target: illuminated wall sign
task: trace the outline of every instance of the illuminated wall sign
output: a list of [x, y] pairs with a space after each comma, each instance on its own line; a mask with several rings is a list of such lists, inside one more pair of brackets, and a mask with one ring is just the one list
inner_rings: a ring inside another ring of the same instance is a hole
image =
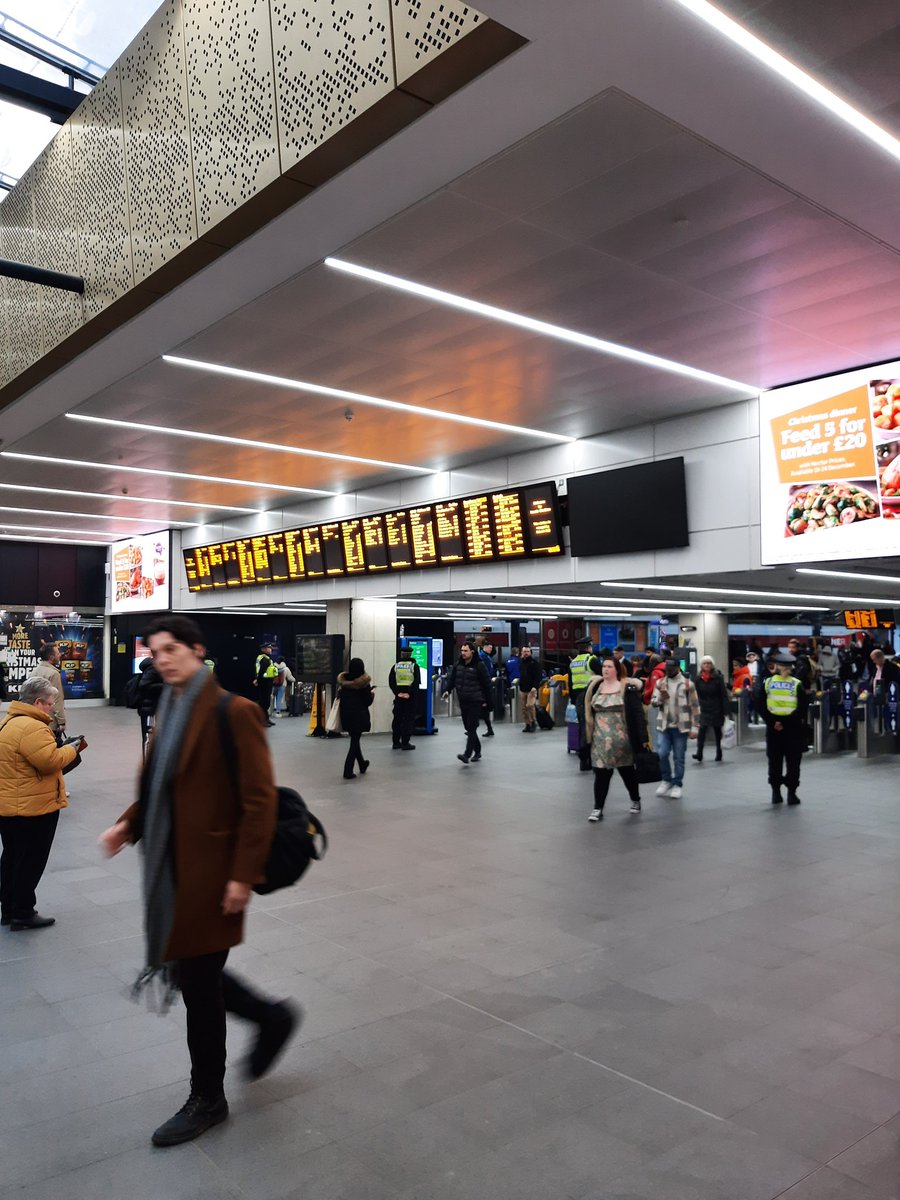
[[859, 609], [844, 610], [843, 615], [846, 628], [857, 631], [874, 630], [881, 628], [890, 629], [894, 627], [893, 610]]
[[[169, 530], [137, 537], [113, 543], [110, 549], [110, 570], [111, 580], [110, 613], [164, 611], [170, 607], [170, 551]], [[211, 586], [211, 572], [205, 560], [203, 578], [205, 586]]]
[[563, 554], [563, 546], [555, 484], [547, 483], [420, 506], [189, 549], [183, 552], [189, 591], [197, 592], [334, 577], [522, 559]]
[[775, 390], [760, 396], [761, 530], [761, 560], [764, 565], [829, 561], [897, 555], [900, 551], [900, 360]]

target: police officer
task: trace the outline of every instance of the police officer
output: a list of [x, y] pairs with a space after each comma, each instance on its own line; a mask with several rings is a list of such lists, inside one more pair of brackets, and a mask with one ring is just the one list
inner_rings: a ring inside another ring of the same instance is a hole
[[793, 674], [795, 660], [793, 655], [782, 652], [774, 655], [775, 673], [766, 677], [762, 683], [763, 704], [762, 713], [766, 726], [766, 744], [769, 780], [772, 791], [771, 804], [782, 804], [781, 784], [787, 785], [787, 805], [797, 805], [801, 803], [797, 791], [799, 786], [801, 759], [806, 743], [804, 728], [807, 703], [807, 693], [800, 679]]
[[392, 666], [389, 676], [389, 686], [394, 696], [392, 731], [392, 749], [399, 749], [405, 751], [416, 750], [410, 741], [414, 728], [417, 698], [421, 683], [421, 673], [418, 663], [413, 660], [410, 647], [402, 647], [399, 653], [399, 660]]
[[578, 718], [579, 736], [579, 750], [580, 770], [591, 771], [590, 746], [586, 738], [584, 700], [586, 688], [595, 676], [590, 665], [593, 656], [591, 652], [591, 639], [585, 636], [575, 641], [576, 650], [568, 669], [568, 682], [569, 698], [575, 706]]
[[273, 726], [274, 722], [269, 718], [269, 710], [271, 702], [273, 685], [278, 672], [272, 658], [272, 645], [267, 643], [261, 645], [255, 664], [255, 678], [252, 683], [257, 689], [257, 702], [262, 710], [267, 726]]

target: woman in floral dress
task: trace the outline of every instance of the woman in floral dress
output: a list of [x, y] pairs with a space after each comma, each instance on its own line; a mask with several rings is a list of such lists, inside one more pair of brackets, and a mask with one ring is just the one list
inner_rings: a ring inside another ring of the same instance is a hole
[[588, 819], [593, 823], [603, 819], [603, 810], [613, 772], [617, 769], [631, 798], [631, 814], [641, 813], [639, 787], [634, 764], [636, 752], [648, 743], [647, 727], [642, 702], [641, 682], [628, 680], [623, 666], [610, 657], [603, 661], [599, 676], [589, 684], [585, 694], [585, 728], [591, 751], [591, 761], [594, 772], [594, 807]]

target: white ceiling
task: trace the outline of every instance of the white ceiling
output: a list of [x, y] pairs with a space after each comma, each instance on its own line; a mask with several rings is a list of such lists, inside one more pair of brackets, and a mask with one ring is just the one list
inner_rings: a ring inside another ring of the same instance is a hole
[[[124, 465], [347, 492], [398, 477], [391, 469], [72, 422], [65, 410], [444, 470], [535, 447], [529, 438], [352, 404], [353, 422], [345, 420], [347, 401], [186, 370], [160, 361], [167, 352], [581, 438], [731, 402], [753, 390], [897, 356], [896, 296], [900, 282], [900, 164], [811, 104], [668, 0], [483, 0], [480, 9], [530, 38], [529, 45], [0, 413], [1, 448], [108, 463], [102, 470], [0, 459], [0, 482], [103, 492], [104, 499], [43, 498], [5, 489], [0, 503], [147, 518], [147, 530], [192, 513], [123, 501], [120, 492], [209, 505], [278, 508], [285, 497], [274, 490], [131, 474]], [[895, 3], [859, 2], [849, 25], [843, 0], [734, 1], [722, 5], [888, 126], [900, 115], [900, 14]], [[452, 309], [335, 272], [322, 264], [328, 254], [746, 382], [745, 391], [689, 380]], [[47, 525], [46, 517], [7, 514], [17, 524]], [[113, 537], [138, 527], [97, 521]], [[61, 528], [84, 529], [84, 519], [58, 518]]]

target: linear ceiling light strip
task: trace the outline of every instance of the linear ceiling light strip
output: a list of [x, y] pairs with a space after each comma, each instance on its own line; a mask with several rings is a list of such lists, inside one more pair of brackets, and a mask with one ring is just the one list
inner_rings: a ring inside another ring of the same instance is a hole
[[[159, 529], [159, 519], [151, 517], [119, 516], [79, 512], [18, 507], [0, 505], [0, 512], [75, 518], [89, 520], [98, 520], [155, 525]], [[166, 525], [185, 528], [200, 528], [197, 522], [174, 521], [168, 518]]]
[[203, 503], [166, 499], [133, 496], [129, 494], [116, 494], [19, 484], [0, 483], [0, 489], [14, 492], [19, 491], [34, 493], [90, 498], [175, 507], [184, 507], [209, 512], [218, 512], [260, 515], [264, 510], [212, 503]]
[[0, 456], [27, 461], [47, 462], [72, 467], [108, 470], [159, 477], [183, 479], [247, 487], [261, 488], [279, 492], [287, 492], [307, 495], [326, 496], [335, 496], [341, 493], [322, 489], [301, 487], [274, 483], [173, 471], [144, 467], [126, 466], [120, 463], [106, 463], [10, 451], [0, 451]]
[[753, 394], [760, 390], [757, 385], [741, 382], [590, 335], [480, 302], [458, 295], [333, 257], [324, 260], [326, 266], [359, 278], [463, 311], [598, 352], [747, 394]]
[[[602, 587], [609, 587], [640, 590], [649, 587], [659, 591], [671, 591], [681, 593], [697, 593], [721, 596], [743, 596], [757, 598], [767, 597], [789, 599], [800, 601], [807, 599], [831, 601], [841, 604], [849, 602], [867, 604], [900, 605], [900, 601], [887, 598], [855, 597], [810, 593], [762, 592], [733, 588], [698, 587], [683, 585], [670, 585], [653, 582], [652, 584], [623, 583], [602, 583]], [[690, 600], [691, 604], [702, 605], [713, 601]], [[673, 603], [675, 598], [668, 602]]]
[[791, 85], [896, 159], [900, 159], [900, 141], [835, 93], [706, 0], [674, 0]]
[[224, 365], [170, 355], [162, 355], [163, 361], [175, 365], [292, 390], [333, 398], [358, 404], [404, 412], [426, 417], [549, 441], [563, 443], [577, 440], [571, 436], [469, 416], [459, 413], [395, 401], [346, 390]]
[[112, 427], [135, 430], [220, 444], [241, 446], [281, 453], [327, 460], [352, 463], [422, 474], [432, 474], [432, 469], [388, 461], [329, 452], [232, 436], [207, 433], [193, 430], [142, 423], [69, 412], [64, 415], [69, 419]]

